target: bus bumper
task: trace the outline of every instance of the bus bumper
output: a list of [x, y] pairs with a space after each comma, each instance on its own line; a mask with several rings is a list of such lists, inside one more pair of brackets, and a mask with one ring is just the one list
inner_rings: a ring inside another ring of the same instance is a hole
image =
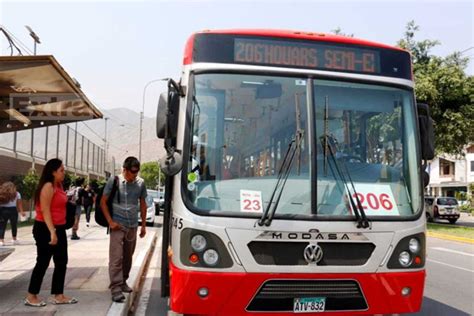
[[[281, 315], [294, 315], [293, 311], [282, 312], [254, 311], [248, 311], [248, 307], [264, 282], [270, 280], [355, 280], [359, 285], [368, 307], [363, 310], [330, 311], [314, 313], [320, 315], [328, 314], [336, 316], [341, 315], [362, 315], [408, 313], [419, 311], [422, 303], [425, 278], [425, 270], [410, 272], [376, 273], [368, 273], [312, 274], [278, 273], [239, 273], [205, 272], [182, 270], [170, 263], [171, 278], [170, 293], [170, 307], [172, 311], [182, 314], [203, 315]], [[410, 288], [410, 294], [402, 296], [402, 288]], [[204, 297], [199, 296], [199, 291], [204, 292], [203, 288], [207, 289], [208, 295]]]

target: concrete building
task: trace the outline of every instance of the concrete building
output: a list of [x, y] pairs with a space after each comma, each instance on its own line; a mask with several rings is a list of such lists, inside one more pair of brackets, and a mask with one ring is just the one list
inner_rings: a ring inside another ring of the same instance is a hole
[[430, 183], [427, 189], [429, 195], [436, 196], [453, 196], [454, 198], [456, 192], [469, 192], [469, 185], [474, 183], [474, 144], [465, 147], [465, 157], [456, 157], [448, 155], [441, 155], [430, 162], [428, 168], [430, 175]]

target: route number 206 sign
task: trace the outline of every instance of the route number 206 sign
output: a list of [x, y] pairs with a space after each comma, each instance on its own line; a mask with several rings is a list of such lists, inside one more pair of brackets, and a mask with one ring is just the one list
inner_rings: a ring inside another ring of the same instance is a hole
[[357, 183], [355, 186], [357, 193], [351, 193], [355, 203], [357, 203], [356, 195], [357, 196], [367, 216], [368, 215], [378, 215], [382, 216], [399, 215], [399, 211], [392, 191], [390, 185], [370, 185]]

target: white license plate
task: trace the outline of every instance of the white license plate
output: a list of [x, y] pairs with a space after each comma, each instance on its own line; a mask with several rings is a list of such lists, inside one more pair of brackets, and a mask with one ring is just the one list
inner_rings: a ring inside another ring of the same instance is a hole
[[294, 301], [293, 309], [294, 313], [302, 313], [323, 312], [325, 309], [325, 297], [315, 297], [313, 298], [295, 298]]

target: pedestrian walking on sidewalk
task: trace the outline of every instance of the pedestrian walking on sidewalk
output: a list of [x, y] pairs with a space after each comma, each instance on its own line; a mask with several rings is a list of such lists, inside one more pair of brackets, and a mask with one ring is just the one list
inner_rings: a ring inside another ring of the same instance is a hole
[[[110, 229], [109, 260], [109, 271], [111, 296], [114, 302], [123, 302], [125, 298], [123, 292], [129, 293], [133, 290], [126, 284], [132, 264], [132, 259], [136, 244], [136, 239], [138, 223], [138, 204], [140, 209], [141, 225], [139, 236], [142, 238], [146, 235], [146, 200], [147, 193], [145, 184], [143, 179], [137, 176], [140, 169], [140, 163], [136, 157], [129, 157], [124, 160], [122, 174], [118, 176], [118, 184], [115, 180], [115, 177], [111, 177], [108, 181], [104, 189], [101, 201], [101, 207], [109, 225]], [[114, 185], [118, 186], [112, 205], [113, 215], [111, 218], [109, 209], [107, 205], [107, 200], [111, 193]]]
[[25, 215], [22, 204], [21, 195], [17, 190], [15, 184], [11, 182], [4, 182], [0, 187], [0, 246], [5, 246], [4, 238], [7, 222], [10, 221], [13, 242], [14, 246], [20, 242], [17, 238], [17, 232], [18, 212], [23, 218]]
[[66, 222], [66, 207], [67, 197], [62, 185], [64, 179], [65, 173], [64, 167], [61, 160], [57, 159], [51, 159], [45, 164], [35, 195], [35, 205], [36, 215], [35, 222], [33, 226], [33, 235], [36, 242], [37, 253], [36, 264], [32, 272], [27, 296], [24, 301], [26, 306], [41, 307], [46, 306], [46, 303], [38, 297], [43, 279], [52, 257], [54, 262], [54, 268], [51, 291], [53, 304], [73, 304], [78, 302], [76, 298], [70, 297], [64, 295], [64, 286], [68, 260], [67, 241], [65, 226]]
[[95, 193], [89, 184], [88, 184], [85, 189], [81, 192], [82, 205], [83, 205], [86, 216], [87, 227], [89, 227], [91, 213], [95, 200]]
[[79, 178], [75, 181], [75, 185], [70, 188], [67, 192], [68, 201], [76, 206], [76, 211], [74, 224], [72, 228], [72, 233], [71, 240], [79, 240], [80, 238], [77, 233], [79, 226], [80, 218], [82, 211], [82, 192], [83, 190], [82, 186], [85, 180], [84, 178]]

